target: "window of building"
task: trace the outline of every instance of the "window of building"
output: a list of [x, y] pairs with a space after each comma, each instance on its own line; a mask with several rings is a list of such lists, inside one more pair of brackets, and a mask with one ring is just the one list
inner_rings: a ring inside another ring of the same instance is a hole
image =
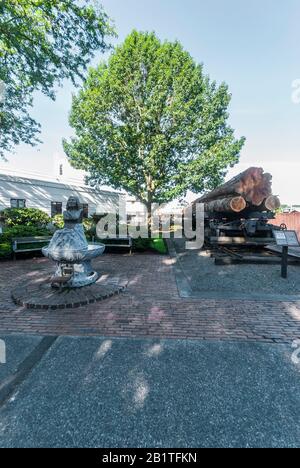
[[89, 208], [87, 203], [83, 203], [82, 206], [83, 212], [83, 216], [84, 218], [88, 218], [89, 214]]
[[26, 200], [24, 199], [12, 199], [10, 200], [11, 208], [25, 208], [26, 206]]
[[51, 217], [54, 217], [55, 215], [62, 214], [62, 202], [51, 202]]
[[62, 176], [63, 176], [63, 164], [60, 164], [59, 167], [59, 175]]

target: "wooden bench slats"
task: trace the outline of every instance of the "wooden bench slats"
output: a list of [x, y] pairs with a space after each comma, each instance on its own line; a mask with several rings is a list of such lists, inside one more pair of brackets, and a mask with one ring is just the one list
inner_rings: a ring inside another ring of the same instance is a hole
[[50, 241], [52, 237], [53, 236], [38, 236], [34, 237], [24, 237], [16, 238], [18, 237], [12, 238], [12, 242], [13, 241], [20, 243], [26, 243], [44, 241]]
[[33, 247], [35, 248], [28, 248], [26, 249], [22, 248], [22, 245], [27, 244], [39, 244], [43, 243], [44, 244], [51, 241], [52, 237], [53, 236], [38, 236], [34, 237], [20, 237], [12, 238], [12, 247], [14, 255], [14, 259], [16, 259], [16, 254], [19, 253], [32, 252], [36, 251], [40, 251], [44, 245]]
[[13, 251], [16, 253], [21, 253], [28, 252], [37, 251], [41, 250], [41, 247], [36, 247], [38, 248], [28, 249], [19, 249]]
[[[22, 248], [22, 244], [48, 243], [52, 238], [52, 236], [37, 236], [35, 237], [21, 237], [12, 239], [12, 245], [14, 254], [14, 258], [16, 258], [16, 253], [23, 253], [27, 252], [40, 251], [43, 246], [38, 246], [34, 248], [30, 248], [26, 249]], [[124, 237], [120, 236], [115, 238], [103, 239], [103, 244], [107, 247], [129, 248], [131, 253], [133, 243], [131, 237]], [[108, 242], [112, 240], [112, 243]], [[109, 241], [106, 243], [105, 241]]]
[[[131, 236], [129, 237], [119, 236], [114, 238], [100, 239], [100, 243], [101, 241], [105, 246], [106, 247], [110, 248], [108, 247], [129, 248], [130, 250], [130, 254], [132, 250], [132, 245], [133, 245]], [[109, 242], [111, 241], [112, 243]], [[120, 241], [122, 242], [118, 242], [119, 241]]]

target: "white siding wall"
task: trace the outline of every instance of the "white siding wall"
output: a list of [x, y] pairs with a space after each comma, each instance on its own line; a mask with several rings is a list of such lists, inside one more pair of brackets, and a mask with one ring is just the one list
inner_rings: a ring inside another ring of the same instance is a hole
[[0, 210], [6, 208], [10, 208], [10, 200], [13, 198], [26, 200], [26, 207], [38, 208], [46, 212], [51, 215], [51, 202], [63, 202], [63, 210], [70, 195], [77, 195], [82, 203], [88, 203], [89, 207], [89, 214], [100, 213], [112, 213], [117, 211], [120, 200], [121, 210], [121, 215], [123, 215], [125, 208], [125, 196], [116, 192], [103, 191], [86, 187], [81, 187], [49, 182], [4, 175], [0, 175]]

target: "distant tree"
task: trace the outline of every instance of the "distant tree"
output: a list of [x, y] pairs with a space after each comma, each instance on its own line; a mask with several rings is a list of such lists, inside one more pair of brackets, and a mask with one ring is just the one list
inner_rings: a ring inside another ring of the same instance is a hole
[[152, 33], [140, 33], [134, 30], [121, 46], [117, 47], [107, 63], [102, 63], [95, 69], [91, 69], [82, 90], [73, 99], [70, 123], [77, 135], [68, 142], [64, 141], [64, 148], [73, 166], [89, 172], [91, 183], [107, 184], [117, 189], [124, 189], [145, 204], [150, 216], [151, 204], [166, 202], [185, 194], [188, 189], [198, 192], [215, 187], [223, 178], [228, 167], [234, 165], [238, 160], [244, 139], [235, 140], [232, 128], [227, 124], [230, 95], [225, 84], [218, 86], [204, 74], [202, 65], [198, 65], [178, 42], [162, 42]]
[[91, 2], [71, 0], [0, 0], [0, 157], [15, 145], [21, 142], [33, 144], [38, 142], [39, 124], [29, 115], [29, 109], [32, 105], [34, 91], [39, 90], [52, 99], [55, 98], [54, 86], [61, 84], [62, 80], [66, 78], [71, 79], [74, 84], [77, 76], [82, 78], [88, 63], [95, 51], [104, 51], [107, 47], [104, 36], [111, 33], [107, 18], [101, 7], [94, 2], [95, 6], [91, 6]]

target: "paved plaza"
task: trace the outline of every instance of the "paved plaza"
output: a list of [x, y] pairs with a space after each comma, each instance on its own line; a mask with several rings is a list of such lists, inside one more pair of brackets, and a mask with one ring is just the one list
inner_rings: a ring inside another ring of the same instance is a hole
[[18, 306], [12, 301], [11, 291], [26, 282], [34, 284], [52, 273], [53, 264], [43, 258], [2, 262], [0, 273], [0, 337], [6, 345], [6, 364], [0, 365], [0, 447], [248, 447], [299, 447], [299, 377], [300, 367], [296, 340], [300, 338], [300, 304], [296, 301], [260, 300], [204, 299], [194, 294], [175, 252], [171, 256], [143, 254], [106, 254], [94, 263], [102, 281], [117, 277], [127, 284], [121, 293], [87, 306], [58, 309], [27, 308]]
[[212, 339], [236, 341], [255, 341], [271, 343], [290, 343], [300, 337], [300, 303], [296, 301], [246, 300], [232, 300], [229, 293], [227, 299], [203, 299], [199, 297], [181, 297], [177, 271], [179, 267], [177, 259], [166, 255], [134, 254], [135, 255], [106, 254], [94, 263], [102, 278], [115, 277], [116, 271], [128, 285], [119, 295], [82, 307], [59, 310], [28, 309], [15, 305], [11, 298], [11, 290], [29, 280], [33, 282], [52, 273], [53, 265], [46, 259], [42, 258], [5, 262], [1, 262], [0, 277], [0, 332], [5, 333], [27, 333], [45, 335], [95, 335], [117, 337], [146, 337]]

